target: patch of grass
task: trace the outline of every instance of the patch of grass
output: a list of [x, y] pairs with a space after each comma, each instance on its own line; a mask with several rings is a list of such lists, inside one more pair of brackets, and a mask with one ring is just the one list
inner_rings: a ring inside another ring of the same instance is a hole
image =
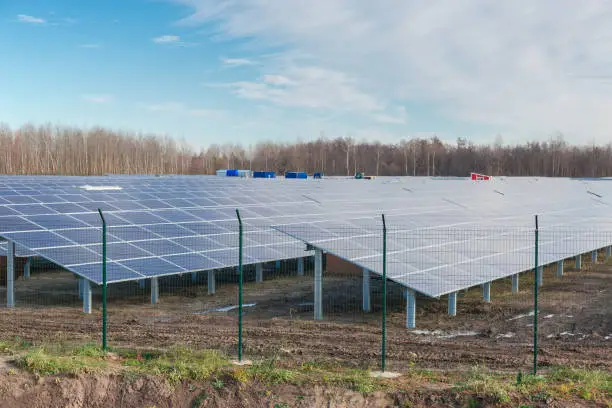
[[574, 394], [587, 401], [594, 401], [602, 399], [612, 399], [612, 373], [595, 370], [588, 370], [576, 369], [565, 367], [554, 367], [548, 376], [550, 380], [559, 383], [553, 389], [561, 394]]
[[95, 357], [102, 358], [106, 357], [107, 353], [108, 352], [104, 351], [100, 345], [92, 343], [89, 343], [74, 349], [73, 354], [76, 356]]
[[510, 402], [509, 389], [510, 391], [511, 386], [501, 381], [483, 367], [478, 366], [471, 369], [464, 381], [457, 383], [455, 388], [460, 391], [468, 391], [476, 395], [501, 403], [506, 403]]
[[123, 365], [133, 370], [147, 374], [163, 376], [173, 383], [177, 383], [185, 380], [202, 381], [208, 379], [211, 375], [229, 364], [228, 360], [221, 356], [218, 352], [210, 350], [197, 351], [182, 347], [176, 347], [158, 356], [147, 359], [141, 356], [136, 358], [126, 359], [123, 363]]
[[292, 383], [297, 377], [296, 371], [277, 367], [277, 360], [273, 358], [256, 363], [247, 369], [247, 373], [252, 377], [257, 379], [267, 384]]
[[18, 357], [16, 361], [17, 366], [27, 369], [32, 372], [41, 375], [58, 375], [62, 374], [75, 375], [80, 373], [93, 372], [98, 372], [106, 367], [106, 361], [89, 357], [75, 356], [59, 356], [48, 353], [44, 348], [37, 348], [29, 351], [25, 354]]

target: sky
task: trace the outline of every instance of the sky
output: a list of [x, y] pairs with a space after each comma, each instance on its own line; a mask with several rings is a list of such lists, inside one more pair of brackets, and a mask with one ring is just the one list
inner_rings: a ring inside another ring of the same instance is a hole
[[421, 0], [56, 0], [0, 0], [0, 121], [15, 127], [28, 123], [89, 127], [99, 125], [119, 130], [165, 134], [199, 147], [215, 143], [253, 144], [265, 140], [289, 142], [327, 137], [349, 136], [359, 140], [392, 142], [435, 134], [449, 143], [460, 137], [479, 143], [491, 143], [500, 137], [507, 144], [554, 138], [561, 133], [567, 142], [578, 144], [609, 143], [612, 131], [612, 1], [538, 0], [493, 1], [471, 0], [436, 2]]

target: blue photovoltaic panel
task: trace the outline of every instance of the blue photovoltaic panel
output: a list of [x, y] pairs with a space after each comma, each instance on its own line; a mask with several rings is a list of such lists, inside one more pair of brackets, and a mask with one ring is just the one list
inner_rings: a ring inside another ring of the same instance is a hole
[[69, 240], [64, 238], [53, 232], [44, 230], [39, 230], [41, 231], [29, 232], [7, 233], [4, 237], [15, 242], [22, 242], [26, 241], [32, 249], [49, 247], [54, 246], [71, 246], [75, 244]]
[[[145, 276], [127, 268], [125, 266], [112, 262], [107, 262], [107, 282], [114, 282], [134, 280], [143, 279]], [[88, 264], [72, 266], [70, 268], [72, 271], [94, 282], [98, 283], [102, 282], [102, 263], [97, 263], [95, 264]]]
[[224, 267], [225, 265], [217, 262], [201, 254], [189, 253], [190, 254], [173, 255], [169, 256], [165, 256], [164, 259], [175, 264], [188, 271], [196, 271], [212, 269]]
[[160, 256], [176, 254], [190, 252], [191, 250], [176, 243], [170, 240], [165, 239], [153, 240], [134, 242], [131, 244], [141, 249], [150, 253]]
[[137, 270], [142, 274], [149, 277], [154, 276], [161, 276], [185, 272], [185, 269], [177, 265], [171, 263], [160, 258], [145, 258], [147, 259], [129, 260], [120, 262], [123, 266]]
[[72, 247], [60, 247], [37, 250], [36, 252], [45, 258], [59, 265], [83, 264], [86, 263], [101, 262], [101, 256], [86, 247], [74, 246]]

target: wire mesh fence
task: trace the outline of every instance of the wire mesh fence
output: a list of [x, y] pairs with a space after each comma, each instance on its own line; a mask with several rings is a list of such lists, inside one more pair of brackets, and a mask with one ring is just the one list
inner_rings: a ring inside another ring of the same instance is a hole
[[[14, 307], [0, 307], [0, 339], [21, 339], [35, 344], [58, 343], [76, 344], [101, 343], [105, 330], [109, 347], [143, 350], [162, 350], [178, 346], [216, 350], [235, 358], [256, 359], [281, 356], [285, 365], [316, 361], [356, 367], [402, 371], [414, 366], [444, 369], [482, 364], [497, 369], [528, 372], [535, 368], [563, 365], [607, 368], [612, 334], [610, 314], [610, 232], [578, 225], [574, 228], [538, 226], [536, 243], [536, 227], [495, 225], [428, 228], [387, 221], [385, 234], [380, 218], [367, 217], [349, 222], [326, 221], [271, 227], [245, 217], [241, 231], [238, 219], [224, 221], [222, 232], [217, 224], [202, 224], [197, 228], [179, 223], [130, 225], [108, 223], [104, 246], [102, 227], [84, 248], [100, 256], [106, 252], [108, 283], [105, 299], [101, 285], [86, 280], [39, 258], [14, 258], [15, 279], [11, 294], [5, 278], [0, 289], [0, 304], [6, 305], [13, 296]], [[150, 274], [138, 280], [122, 280], [112, 265], [120, 264], [127, 268], [136, 263], [145, 263]], [[3, 258], [2, 275], [7, 277], [8, 257]], [[172, 265], [188, 273], [172, 273]], [[107, 307], [106, 326], [103, 317], [103, 304]], [[102, 268], [97, 257], [91, 267]], [[540, 266], [536, 274], [536, 256]]]

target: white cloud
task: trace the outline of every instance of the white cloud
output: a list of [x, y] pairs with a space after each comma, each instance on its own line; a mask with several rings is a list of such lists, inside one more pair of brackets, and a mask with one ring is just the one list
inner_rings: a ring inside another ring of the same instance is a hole
[[[276, 73], [297, 82], [291, 90], [271, 89], [270, 83], [252, 81], [235, 84], [234, 91], [243, 98], [262, 99], [285, 105], [327, 107], [341, 103], [358, 109], [375, 110], [382, 106], [402, 105], [406, 102], [435, 111], [438, 117], [478, 127], [491, 127], [510, 137], [546, 137], [554, 130], [565, 132], [568, 139], [578, 142], [588, 135], [589, 140], [608, 141], [612, 130], [612, 83], [599, 77], [612, 75], [612, 3], [602, 1], [585, 3], [568, 0], [493, 2], [486, 0], [434, 3], [415, 0], [391, 0], [381, 3], [368, 0], [312, 0], [307, 2], [278, 0], [173, 0], [192, 8], [193, 13], [181, 23], [215, 25], [219, 38], [246, 39], [263, 51], [282, 49], [285, 55], [302, 54], [305, 58], [293, 58], [293, 73], [288, 67], [262, 66], [263, 74]], [[313, 67], [334, 77], [305, 80], [295, 70], [309, 70]], [[384, 114], [377, 119], [390, 122]], [[324, 92], [331, 83], [331, 93]]]
[[180, 36], [174, 35], [163, 35], [158, 37], [153, 38], [152, 41], [157, 44], [164, 45], [169, 45], [179, 47], [188, 47], [197, 45], [197, 43], [190, 42], [186, 42], [181, 40]]
[[246, 58], [224, 58], [220, 60], [222, 61], [222, 63], [229, 66], [244, 66], [253, 65], [256, 63]]
[[42, 24], [46, 23], [46, 20], [44, 19], [28, 15], [20, 14], [16, 16], [19, 22], [34, 24]]
[[286, 67], [283, 76], [277, 75], [264, 75], [261, 81], [243, 81], [230, 84], [237, 96], [247, 99], [266, 100], [278, 105], [293, 107], [301, 107], [319, 109], [329, 109], [363, 111], [381, 110], [381, 103], [373, 97], [359, 90], [355, 80], [342, 73], [314, 66], [306, 66], [302, 67]]
[[288, 78], [281, 75], [264, 75], [263, 77], [263, 81], [268, 84], [280, 86], [289, 85], [293, 84], [293, 81]]
[[180, 37], [175, 35], [165, 35], [157, 37], [156, 37], [152, 39], [152, 41], [158, 44], [166, 44], [179, 43], [180, 41]]
[[111, 102], [113, 100], [113, 96], [112, 95], [104, 94], [100, 94], [96, 95], [88, 94], [89, 95], [84, 95], [83, 94], [82, 99], [88, 102], [102, 104]]

